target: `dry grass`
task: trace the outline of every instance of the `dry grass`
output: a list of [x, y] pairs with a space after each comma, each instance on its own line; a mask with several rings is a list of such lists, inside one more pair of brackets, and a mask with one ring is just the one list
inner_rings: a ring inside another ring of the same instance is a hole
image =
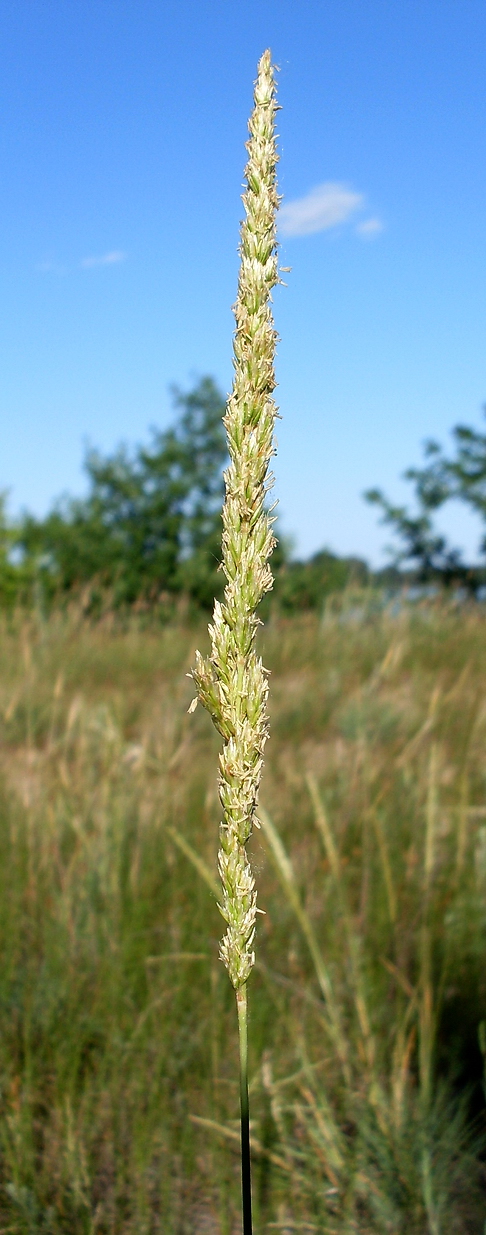
[[[480, 611], [430, 606], [385, 613], [349, 596], [324, 618], [270, 619], [262, 638], [271, 676], [271, 731], [262, 796], [262, 829], [252, 845], [261, 903], [257, 968], [252, 980], [251, 1075], [257, 1229], [288, 1231], [482, 1233], [485, 1207], [478, 1138], [484, 1116], [479, 1025], [485, 1017], [484, 937], [486, 924], [485, 668], [486, 622]], [[186, 715], [192, 689], [186, 678], [202, 629], [87, 623], [74, 614], [15, 620], [1, 631], [0, 966], [0, 1232], [136, 1234], [237, 1231], [239, 1204], [236, 1050], [231, 990], [217, 957], [219, 916], [212, 894], [219, 817], [215, 779], [217, 740], [203, 711]]]

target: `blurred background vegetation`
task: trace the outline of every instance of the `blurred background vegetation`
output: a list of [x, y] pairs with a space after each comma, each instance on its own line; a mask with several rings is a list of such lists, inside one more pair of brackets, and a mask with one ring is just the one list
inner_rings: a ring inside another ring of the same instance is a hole
[[[271, 733], [262, 792], [261, 828], [252, 841], [260, 904], [257, 964], [251, 987], [251, 1086], [256, 1222], [258, 1231], [483, 1235], [485, 1203], [483, 1053], [486, 1048], [486, 977], [485, 623], [481, 608], [440, 600], [377, 606], [369, 590], [347, 590], [328, 599], [324, 615], [271, 613], [262, 635], [263, 656], [271, 671]], [[233, 994], [217, 955], [221, 924], [214, 887], [219, 815], [216, 787], [217, 739], [203, 710], [187, 715], [192, 688], [185, 675], [206, 638], [206, 622], [152, 621], [144, 614], [109, 613], [93, 621], [74, 602], [47, 615], [40, 609], [2, 616], [0, 644], [0, 924], [0, 1230], [18, 1235], [200, 1235], [233, 1235], [239, 1228], [238, 1102]]]
[[[220, 571], [221, 512], [226, 446], [223, 424], [224, 400], [212, 377], [204, 377], [188, 392], [173, 388], [174, 425], [165, 431], [153, 430], [150, 443], [131, 450], [123, 445], [107, 458], [90, 449], [84, 462], [89, 488], [84, 498], [63, 497], [43, 519], [25, 513], [14, 521], [6, 519], [4, 498], [0, 506], [0, 604], [5, 608], [42, 603], [46, 608], [76, 596], [89, 614], [120, 608], [157, 609], [162, 616], [171, 616], [176, 608], [211, 609], [214, 597], [222, 593], [223, 581]], [[371, 490], [364, 496], [380, 508], [383, 521], [391, 526], [398, 546], [387, 569], [373, 572], [360, 558], [340, 558], [325, 548], [307, 561], [294, 560], [290, 542], [281, 537], [272, 562], [276, 581], [271, 603], [286, 613], [320, 609], [327, 595], [354, 585], [396, 588], [414, 583], [450, 588], [461, 586], [474, 596], [485, 583], [486, 575], [481, 566], [464, 564], [460, 551], [450, 546], [433, 525], [433, 513], [451, 497], [465, 501], [483, 521], [486, 517], [486, 436], [460, 425], [455, 431], [455, 454], [448, 460], [436, 443], [426, 443], [426, 466], [405, 473], [414, 486], [415, 511], [393, 505], [379, 490]]]

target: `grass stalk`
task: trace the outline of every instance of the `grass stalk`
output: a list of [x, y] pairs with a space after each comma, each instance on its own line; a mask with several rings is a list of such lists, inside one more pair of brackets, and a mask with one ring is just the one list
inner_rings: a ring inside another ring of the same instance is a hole
[[239, 1041], [240, 1085], [241, 1150], [242, 1196], [243, 1235], [252, 1235], [252, 1205], [251, 1182], [250, 1137], [248, 1071], [248, 1029], [247, 1006], [247, 988], [246, 983], [236, 991]]
[[277, 411], [272, 395], [275, 387], [274, 356], [276, 337], [270, 303], [272, 288], [279, 282], [276, 233], [277, 191], [275, 117], [277, 111], [274, 69], [268, 49], [259, 62], [247, 145], [246, 188], [243, 197], [245, 216], [241, 226], [239, 290], [235, 307], [234, 380], [224, 419], [231, 462], [225, 474], [225, 500], [223, 508], [222, 567], [226, 580], [223, 602], [216, 601], [210, 633], [211, 653], [206, 659], [197, 652], [193, 676], [198, 698], [207, 709], [224, 741], [219, 762], [219, 795], [223, 813], [218, 864], [222, 888], [220, 910], [227, 926], [219, 951], [237, 996], [240, 1055], [241, 1133], [244, 1235], [252, 1235], [247, 1055], [247, 982], [255, 961], [253, 946], [257, 913], [255, 884], [246, 849], [255, 822], [264, 749], [268, 734], [267, 698], [268, 678], [254, 647], [259, 621], [255, 610], [274, 582], [268, 561], [275, 544], [270, 516], [264, 503], [272, 480], [268, 463], [275, 452], [273, 432]]
[[322, 954], [312, 923], [301, 901], [298, 889], [293, 866], [273, 821], [264, 809], [260, 807], [260, 815], [264, 831], [264, 837], [268, 840], [275, 867], [288, 901], [300, 926], [313, 962], [318, 983], [323, 997], [326, 1016], [325, 1021], [329, 1037], [333, 1044], [347, 1086], [351, 1086], [348, 1044], [341, 1014], [335, 995], [330, 975]]
[[315, 821], [323, 842], [339, 901], [339, 912], [343, 925], [349, 963], [353, 997], [366, 1065], [366, 1079], [372, 1101], [376, 1101], [379, 1090], [375, 1073], [376, 1046], [371, 1029], [367, 1005], [367, 998], [361, 963], [360, 942], [355, 929], [347, 902], [340, 861], [334, 838], [315, 777], [309, 772], [306, 779], [314, 810]]
[[424, 861], [423, 916], [420, 937], [420, 958], [419, 1065], [420, 1097], [423, 1113], [423, 1129], [424, 1141], [421, 1157], [424, 1201], [428, 1219], [430, 1235], [440, 1235], [440, 1228], [437, 1216], [432, 1174], [432, 1153], [429, 1128], [431, 1109], [432, 1087], [432, 1071], [435, 1041], [436, 1013], [434, 1002], [432, 970], [431, 903], [438, 807], [438, 744], [433, 741], [430, 752], [428, 775]]

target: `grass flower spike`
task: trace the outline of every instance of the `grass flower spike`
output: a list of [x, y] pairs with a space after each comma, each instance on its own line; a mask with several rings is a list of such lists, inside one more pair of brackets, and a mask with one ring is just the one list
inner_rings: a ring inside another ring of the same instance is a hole
[[268, 50], [260, 59], [247, 145], [246, 187], [243, 197], [245, 216], [241, 229], [239, 282], [235, 308], [234, 381], [225, 416], [230, 463], [225, 475], [226, 492], [223, 513], [222, 564], [226, 582], [222, 604], [216, 600], [210, 634], [212, 651], [206, 660], [197, 652], [193, 676], [201, 702], [208, 710], [223, 739], [219, 771], [219, 793], [223, 811], [218, 864], [222, 887], [221, 912], [228, 926], [219, 951], [236, 992], [239, 1030], [243, 1223], [244, 1235], [252, 1235], [247, 1051], [247, 1009], [246, 984], [255, 960], [253, 948], [257, 908], [255, 884], [246, 849], [254, 825], [268, 724], [267, 710], [268, 680], [254, 646], [258, 627], [257, 606], [273, 582], [269, 561], [275, 542], [265, 500], [271, 481], [269, 463], [274, 451], [273, 436], [276, 408], [272, 395], [275, 387], [274, 360], [276, 337], [271, 309], [271, 290], [279, 282], [276, 234], [277, 195], [275, 118], [277, 109], [274, 70]]
[[245, 847], [251, 834], [255, 816], [265, 743], [268, 735], [267, 704], [268, 681], [260, 659], [256, 654], [257, 606], [273, 582], [268, 560], [275, 543], [264, 499], [269, 487], [269, 463], [274, 451], [273, 433], [276, 409], [272, 394], [276, 384], [273, 365], [276, 337], [270, 305], [271, 290], [279, 280], [276, 249], [276, 213], [277, 209], [275, 117], [277, 108], [273, 67], [269, 50], [260, 59], [252, 113], [249, 123], [247, 186], [243, 198], [246, 216], [241, 226], [240, 265], [237, 302], [235, 307], [234, 382], [225, 417], [230, 460], [225, 476], [226, 494], [223, 512], [223, 568], [227, 581], [222, 603], [216, 602], [211, 628], [211, 656], [204, 660], [198, 652], [193, 674], [200, 700], [209, 711], [225, 742], [220, 757], [219, 790], [223, 813], [219, 867], [222, 886], [221, 911], [228, 925], [220, 953], [236, 991], [246, 983], [254, 962], [253, 945], [256, 915], [256, 891]]

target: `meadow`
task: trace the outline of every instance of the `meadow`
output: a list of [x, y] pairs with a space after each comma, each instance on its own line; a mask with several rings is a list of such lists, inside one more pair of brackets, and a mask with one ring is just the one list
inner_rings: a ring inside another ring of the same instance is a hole
[[[286, 617], [271, 609], [259, 640], [270, 677], [270, 730], [261, 797], [261, 827], [250, 844], [259, 890], [257, 961], [250, 983], [250, 1078], [256, 1231], [429, 1235], [484, 1232], [485, 1207], [483, 1053], [486, 1048], [486, 845], [485, 740], [486, 617], [481, 606], [442, 601], [380, 603], [372, 593], [349, 591], [328, 601], [323, 614]], [[77, 607], [46, 616], [34, 611], [0, 619], [0, 1233], [58, 1235], [234, 1235], [240, 1224], [238, 1088], [234, 995], [217, 953], [222, 923], [215, 900], [219, 813], [216, 786], [218, 739], [203, 708], [187, 713], [194, 690], [187, 678], [197, 647], [208, 648], [205, 621], [183, 619], [163, 625], [145, 615], [88, 620]]]

